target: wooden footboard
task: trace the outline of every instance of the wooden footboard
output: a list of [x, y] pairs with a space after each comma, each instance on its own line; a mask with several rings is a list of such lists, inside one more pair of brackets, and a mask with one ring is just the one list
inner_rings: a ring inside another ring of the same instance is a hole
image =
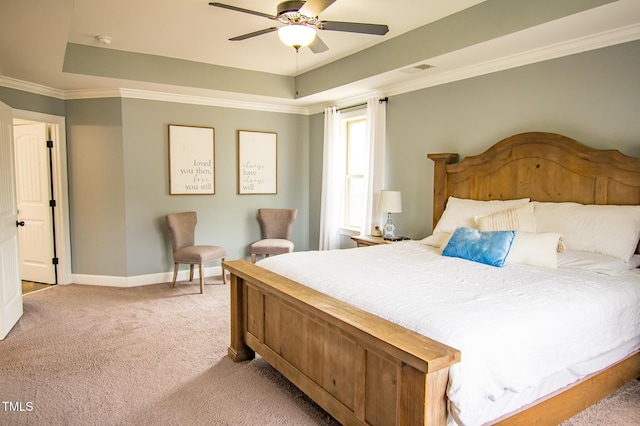
[[225, 262], [225, 269], [231, 273], [231, 343], [227, 353], [235, 362], [253, 359], [256, 352], [341, 423], [346, 425], [357, 424], [386, 425], [444, 425], [446, 420], [446, 388], [449, 366], [461, 360], [459, 351], [301, 285], [243, 260]]

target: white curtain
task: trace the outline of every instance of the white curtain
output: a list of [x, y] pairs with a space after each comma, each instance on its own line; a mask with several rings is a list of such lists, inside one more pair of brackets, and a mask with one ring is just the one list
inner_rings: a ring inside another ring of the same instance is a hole
[[340, 235], [339, 228], [341, 224], [341, 214], [343, 210], [344, 192], [344, 179], [346, 165], [342, 158], [344, 149], [340, 132], [340, 112], [334, 107], [327, 107], [324, 112], [324, 133], [322, 182], [320, 228], [319, 249], [324, 250], [340, 249]]
[[363, 212], [365, 216], [362, 222], [361, 235], [370, 235], [375, 225], [383, 226], [383, 213], [376, 211], [380, 193], [384, 186], [385, 166], [386, 122], [386, 101], [381, 101], [377, 98], [370, 98], [367, 103], [367, 143], [368, 169], [365, 173], [365, 191]]

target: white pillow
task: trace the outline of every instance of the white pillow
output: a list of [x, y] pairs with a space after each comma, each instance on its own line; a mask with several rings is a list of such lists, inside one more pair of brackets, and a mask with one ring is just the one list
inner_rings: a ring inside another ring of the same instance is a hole
[[508, 209], [484, 216], [476, 216], [474, 219], [477, 224], [479, 229], [487, 231], [510, 230], [520, 231], [532, 233], [536, 233], [536, 218], [534, 212], [534, 207], [530, 202], [522, 206]]
[[557, 233], [532, 233], [517, 231], [509, 252], [505, 261], [506, 264], [514, 263], [556, 269], [558, 266], [558, 258], [557, 249], [561, 235]]
[[536, 219], [537, 232], [554, 232], [562, 234], [566, 249], [605, 254], [627, 262], [634, 253], [640, 238], [640, 206], [596, 205], [585, 205], [577, 203], [551, 203], [533, 202]]
[[482, 201], [449, 197], [444, 211], [432, 234], [443, 233], [449, 233], [453, 234], [458, 227], [478, 228], [474, 218], [477, 216], [483, 216], [507, 209], [524, 205], [529, 202], [529, 198], [513, 200], [500, 200]]
[[453, 234], [447, 233], [441, 233], [435, 234], [426, 237], [418, 242], [432, 247], [439, 248], [446, 244], [452, 235]]
[[608, 275], [613, 275], [640, 267], [640, 255], [633, 255], [628, 262], [609, 256], [603, 254], [579, 251], [568, 250], [561, 254], [558, 254], [558, 268], [563, 269], [572, 269], [590, 271]]

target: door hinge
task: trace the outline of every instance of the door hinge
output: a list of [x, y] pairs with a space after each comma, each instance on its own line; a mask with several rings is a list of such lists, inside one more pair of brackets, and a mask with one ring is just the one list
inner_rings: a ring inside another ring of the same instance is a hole
[[50, 200], [49, 205], [51, 207], [56, 207], [56, 201], [54, 200]]
[[51, 140], [49, 140], [45, 143], [47, 144], [47, 148], [53, 148], [53, 141]]
[[53, 257], [55, 258], [52, 258], [52, 265], [58, 265], [59, 259], [57, 257]]

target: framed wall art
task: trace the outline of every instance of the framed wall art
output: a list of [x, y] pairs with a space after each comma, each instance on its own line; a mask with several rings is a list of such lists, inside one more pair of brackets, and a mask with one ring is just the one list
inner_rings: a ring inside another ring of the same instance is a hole
[[277, 194], [277, 133], [240, 130], [238, 132], [238, 194]]
[[198, 194], [215, 194], [215, 151], [214, 128], [208, 127], [196, 127], [170, 124], [168, 128], [169, 136], [169, 173], [170, 195]]

